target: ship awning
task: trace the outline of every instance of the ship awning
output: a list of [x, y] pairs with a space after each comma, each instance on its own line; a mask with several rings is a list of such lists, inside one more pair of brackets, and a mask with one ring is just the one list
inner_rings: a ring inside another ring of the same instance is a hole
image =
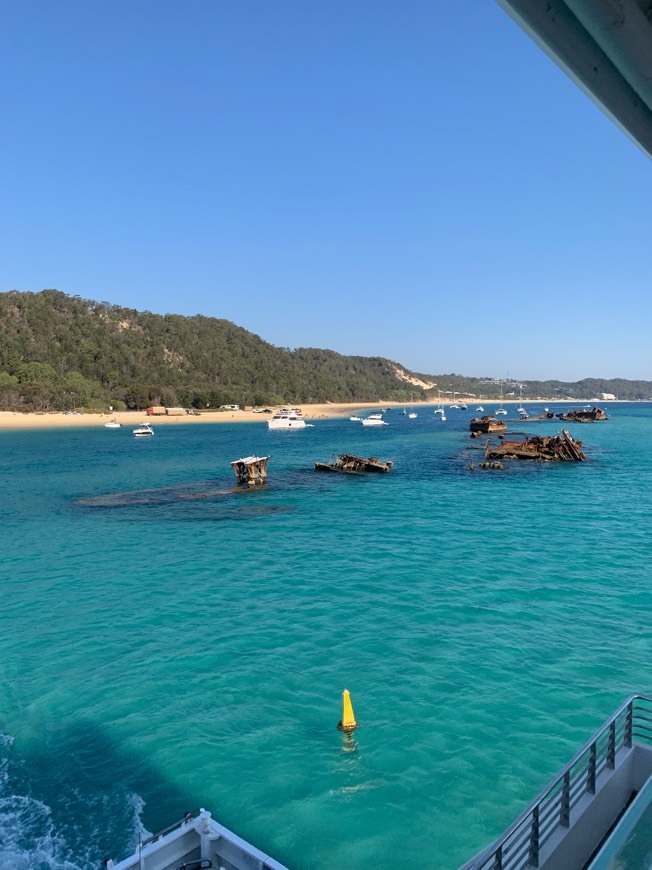
[[648, 156], [652, 156], [652, 0], [496, 0], [521, 27], [612, 120], [621, 127]]

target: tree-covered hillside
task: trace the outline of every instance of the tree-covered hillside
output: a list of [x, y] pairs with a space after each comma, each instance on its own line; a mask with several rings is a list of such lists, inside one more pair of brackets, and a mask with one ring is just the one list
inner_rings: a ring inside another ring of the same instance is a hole
[[59, 410], [76, 407], [95, 408], [143, 408], [153, 403], [201, 408], [237, 403], [242, 406], [286, 403], [331, 402], [406, 402], [441, 397], [464, 396], [488, 399], [519, 397], [521, 385], [523, 398], [590, 400], [609, 392], [620, 399], [651, 400], [652, 382], [589, 378], [573, 384], [559, 381], [514, 381], [451, 374], [433, 375], [411, 373], [401, 365], [380, 357], [345, 356], [332, 351], [309, 348], [281, 349], [229, 321], [201, 316], [159, 315], [69, 296], [53, 289], [37, 293], [16, 292], [0, 293], [0, 410]]
[[293, 351], [276, 347], [229, 321], [201, 316], [158, 315], [68, 296], [54, 289], [35, 293], [12, 292], [0, 294], [0, 408], [40, 410], [107, 406], [141, 408], [153, 403], [189, 407], [217, 407], [222, 404], [255, 405], [300, 402], [406, 401], [415, 388], [396, 375], [401, 368], [387, 359], [344, 356], [328, 350], [301, 348]]

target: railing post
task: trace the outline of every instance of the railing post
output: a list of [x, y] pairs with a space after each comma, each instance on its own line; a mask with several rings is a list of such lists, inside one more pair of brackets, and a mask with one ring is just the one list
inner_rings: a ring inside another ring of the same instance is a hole
[[502, 870], [503, 866], [503, 844], [500, 844], [495, 853], [494, 860], [494, 865], [492, 870]]
[[596, 760], [596, 745], [595, 741], [591, 744], [590, 749], [589, 764], [587, 772], [587, 786], [586, 791], [591, 794], [595, 794], [596, 788], [596, 769], [597, 765]]
[[631, 748], [633, 739], [633, 700], [627, 706], [625, 722], [624, 745], [629, 748]]
[[530, 838], [529, 861], [529, 865], [535, 867], [539, 866], [540, 829], [539, 817], [540, 809], [538, 804], [532, 811], [532, 820]]
[[613, 769], [615, 768], [616, 745], [616, 725], [615, 721], [611, 721], [609, 728], [609, 733], [607, 755], [607, 759], [606, 763], [608, 768]]
[[564, 827], [569, 827], [570, 821], [570, 772], [566, 771], [564, 775], [563, 784], [561, 795], [560, 820], [560, 825]]

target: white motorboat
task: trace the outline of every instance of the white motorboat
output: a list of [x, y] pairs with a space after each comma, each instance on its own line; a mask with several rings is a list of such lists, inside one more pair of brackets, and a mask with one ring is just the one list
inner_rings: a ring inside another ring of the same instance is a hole
[[150, 425], [146, 423], [141, 423], [138, 427], [133, 430], [133, 435], [136, 437], [149, 437], [154, 435], [154, 431]]
[[501, 383], [500, 394], [500, 405], [498, 409], [494, 412], [494, 416], [503, 415], [507, 415], [507, 411], [502, 407], [503, 403], [503, 388]]
[[361, 421], [362, 418], [354, 415], [349, 418], [350, 421], [358, 422]]
[[416, 419], [417, 417], [417, 413], [415, 412], [411, 412], [408, 414], [408, 418], [411, 419]]
[[122, 424], [117, 421], [118, 420], [113, 419], [104, 424], [104, 427], [113, 429], [117, 428], [121, 428]]
[[268, 422], [268, 428], [273, 430], [288, 429], [301, 429], [306, 427], [306, 422], [300, 409], [296, 408], [282, 408], [277, 411]]
[[378, 420], [382, 420], [382, 414], [380, 413], [372, 413], [366, 418], [364, 419]]
[[484, 407], [480, 405], [476, 409], [477, 412], [484, 412]]
[[362, 419], [361, 421], [363, 426], [387, 426], [388, 424], [382, 418], [381, 414], [373, 414], [368, 417]]

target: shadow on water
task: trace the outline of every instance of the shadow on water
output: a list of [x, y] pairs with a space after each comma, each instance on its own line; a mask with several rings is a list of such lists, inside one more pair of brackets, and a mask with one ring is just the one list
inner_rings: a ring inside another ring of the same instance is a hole
[[96, 724], [82, 720], [68, 727], [48, 732], [42, 741], [26, 747], [5, 734], [0, 734], [0, 868], [23, 868], [31, 870], [88, 870], [101, 867], [105, 858], [123, 858], [132, 853], [147, 831], [157, 832], [201, 805], [201, 795], [190, 795], [165, 779], [144, 757], [120, 747]]
[[317, 475], [312, 468], [285, 469], [278, 473], [273, 481], [259, 487], [249, 488], [235, 485], [227, 486], [218, 484], [214, 481], [204, 481], [163, 487], [103, 493], [95, 495], [78, 497], [72, 501], [72, 507], [85, 511], [103, 513], [128, 510], [139, 512], [139, 520], [172, 518], [178, 521], [223, 521], [258, 518], [296, 510], [296, 505], [271, 503], [269, 499], [303, 490], [319, 492], [327, 488], [322, 475]]
[[296, 510], [293, 505], [281, 505], [267, 502], [266, 496], [274, 495], [278, 488], [267, 486], [250, 489], [234, 486], [227, 488], [217, 488], [209, 482], [166, 487], [109, 493], [79, 498], [73, 501], [73, 507], [98, 513], [127, 512], [130, 518], [136, 512], [139, 520], [154, 520], [171, 519], [190, 522], [200, 521], [209, 522], [254, 519]]

